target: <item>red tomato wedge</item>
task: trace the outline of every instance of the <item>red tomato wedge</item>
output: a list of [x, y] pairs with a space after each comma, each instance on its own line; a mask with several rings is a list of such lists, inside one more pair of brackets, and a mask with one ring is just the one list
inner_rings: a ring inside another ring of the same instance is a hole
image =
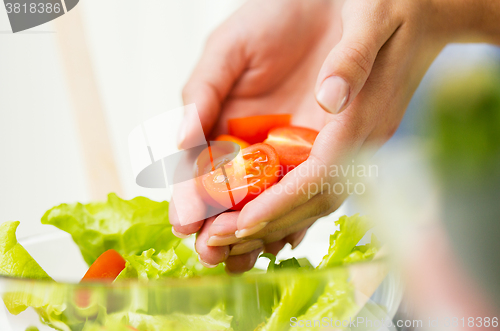
[[[209, 195], [205, 189], [202, 181], [205, 176], [219, 167], [220, 165], [228, 162], [236, 156], [240, 150], [236, 146], [232, 140], [230, 145], [226, 142], [229, 140], [225, 140], [222, 142], [211, 142], [211, 145], [203, 150], [198, 156], [196, 160], [194, 170], [196, 189], [198, 193], [205, 203], [214, 207], [221, 208], [222, 206]], [[214, 163], [215, 160], [217, 164]]]
[[252, 200], [269, 187], [276, 183], [279, 177], [279, 159], [277, 154], [273, 147], [265, 144], [255, 144], [244, 149], [237, 157], [226, 163], [224, 158], [214, 161], [217, 170], [210, 172], [203, 176], [202, 180], [205, 190], [213, 199], [226, 208], [236, 210], [241, 210], [245, 204]]
[[315, 140], [319, 132], [308, 128], [291, 126], [282, 127], [273, 129], [269, 132], [268, 137], [265, 141], [265, 143], [271, 145], [275, 149], [278, 154], [282, 168], [282, 175], [284, 175], [291, 170], [303, 162], [308, 158]]
[[119, 253], [112, 249], [110, 249], [99, 256], [90, 267], [82, 279], [82, 282], [87, 281], [93, 281], [98, 280], [110, 282], [114, 280], [120, 273], [125, 267], [126, 261]]
[[290, 125], [291, 119], [291, 114], [277, 114], [275, 115], [264, 115], [240, 118], [230, 119], [228, 122], [229, 131], [230, 135], [237, 137], [251, 144], [261, 143], [266, 139], [270, 130], [277, 127]]
[[213, 164], [212, 149], [213, 147], [208, 147], [200, 153], [196, 160], [194, 168], [194, 174], [195, 178], [196, 190], [201, 197], [203, 201], [209, 205], [216, 207], [221, 207], [206, 191], [203, 186], [203, 181], [202, 183], [203, 175], [207, 173], [214, 170]]
[[216, 139], [216, 141], [227, 141], [235, 143], [239, 145], [241, 149], [244, 149], [250, 146], [250, 144], [243, 140], [233, 136], [222, 134], [224, 135], [219, 135]]
[[[112, 282], [120, 273], [125, 267], [126, 262], [120, 254], [114, 250], [110, 249], [99, 256], [90, 267], [82, 279], [81, 282], [97, 281]], [[88, 307], [90, 300], [91, 292], [83, 289], [78, 291], [77, 290], [76, 302], [79, 307]]]

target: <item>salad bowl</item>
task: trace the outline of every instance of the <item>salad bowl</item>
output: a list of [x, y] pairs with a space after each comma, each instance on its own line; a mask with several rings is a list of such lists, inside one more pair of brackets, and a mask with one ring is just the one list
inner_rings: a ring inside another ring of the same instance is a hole
[[[363, 330], [390, 329], [402, 295], [399, 279], [390, 269], [389, 260], [372, 234], [372, 243], [356, 246], [362, 237], [370, 235], [366, 230], [358, 231], [367, 220], [355, 214], [351, 217], [341, 217], [337, 222], [339, 229], [331, 236], [324, 236], [328, 250], [316, 269], [308, 260], [291, 258], [278, 262], [274, 256], [266, 254], [258, 259], [263, 267], [238, 276], [224, 274], [223, 266], [211, 270], [201, 266], [187, 243], [178, 244], [173, 251], [179, 258], [176, 265], [170, 258], [165, 265], [152, 248], [140, 254], [128, 256], [119, 249], [127, 261], [126, 269], [112, 282], [79, 282], [89, 265], [88, 257], [99, 237], [94, 233], [85, 245], [74, 229], [18, 240], [11, 235], [5, 242], [17, 250], [17, 256], [27, 256], [21, 266], [4, 257], [0, 264], [4, 275], [11, 264], [12, 274], [0, 276], [0, 294], [2, 298], [0, 310], [0, 331], [30, 330], [99, 331], [112, 330], [137, 331], [201, 330], [270, 331], [304, 329], [311, 330], [333, 330], [349, 328]], [[60, 206], [46, 213], [41, 222], [58, 226], [57, 218], [62, 216]], [[95, 206], [76, 205], [76, 209], [85, 206], [89, 214], [99, 218]], [[117, 248], [118, 243], [109, 239], [114, 237], [107, 233], [105, 243]], [[33, 277], [40, 268], [46, 276]], [[18, 224], [6, 224], [14, 231]], [[137, 232], [138, 220], [135, 224], [132, 228]], [[103, 219], [97, 223], [103, 228]]]

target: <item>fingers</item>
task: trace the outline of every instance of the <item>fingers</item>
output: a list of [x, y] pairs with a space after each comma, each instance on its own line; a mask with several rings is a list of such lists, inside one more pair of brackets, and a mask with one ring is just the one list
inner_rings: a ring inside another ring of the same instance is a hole
[[344, 110], [357, 95], [362, 88], [371, 72], [376, 57], [379, 50], [401, 23], [396, 19], [383, 19], [376, 13], [383, 13], [387, 8], [379, 8], [390, 5], [376, 2], [371, 4], [363, 1], [362, 3], [356, 2], [346, 2], [342, 11], [343, 27], [343, 34], [339, 43], [335, 46], [327, 57], [320, 71], [316, 85], [316, 98], [319, 104], [328, 112], [336, 114]]
[[193, 180], [186, 181], [176, 184], [176, 188], [174, 190], [172, 200], [169, 205], [169, 220], [172, 225], [172, 231], [178, 238], [185, 238], [199, 230], [203, 224], [203, 220], [207, 218], [207, 207], [197, 192], [195, 185]]
[[[231, 32], [216, 32], [210, 37], [200, 60], [183, 90], [183, 96], [184, 104], [188, 104], [195, 103], [205, 135], [208, 135], [217, 120], [222, 103], [245, 68], [245, 60], [242, 43], [240, 43], [236, 35]], [[198, 128], [190, 117], [191, 115], [187, 114], [184, 119], [179, 131], [178, 142], [179, 149], [188, 148], [190, 140], [196, 140], [196, 129]]]
[[[216, 262], [220, 264], [227, 256], [226, 263], [226, 269], [232, 273], [240, 273], [251, 269], [256, 260], [258, 253], [264, 250], [276, 255], [289, 242], [294, 249], [303, 239], [307, 230], [310, 226], [318, 217], [309, 218], [301, 212], [299, 207], [299, 210], [294, 210], [290, 217], [272, 223], [258, 233], [253, 236], [262, 238], [254, 239], [250, 238], [243, 240], [239, 239], [235, 244], [220, 242], [211, 243], [225, 249], [221, 251], [213, 250], [214, 247], [206, 248], [205, 241], [209, 234], [214, 234], [213, 237], [222, 236], [231, 231], [235, 231], [238, 212], [230, 212], [219, 215], [215, 221], [211, 217], [200, 232], [196, 244], [196, 248], [199, 253], [202, 263]], [[304, 210], [321, 210], [317, 208], [311, 208], [310, 205], [319, 203], [320, 197], [316, 198], [304, 205]], [[339, 207], [335, 204], [328, 204], [333, 209]], [[215, 224], [218, 220], [219, 225]]]
[[172, 226], [172, 230], [173, 234], [179, 238], [187, 238], [192, 234], [198, 232], [202, 225], [203, 225], [203, 221], [194, 222], [185, 225], [181, 225], [176, 210], [175, 203], [172, 201], [169, 206], [169, 220]]
[[282, 239], [265, 245], [264, 248], [264, 252], [269, 253], [270, 253], [276, 256], [283, 248], [287, 243], [288, 243], [286, 239]]
[[307, 232], [308, 228], [302, 229], [304, 230], [299, 231], [287, 236], [285, 239], [288, 243], [290, 243], [292, 250], [296, 248], [303, 240], [304, 239]]
[[279, 182], [266, 190], [256, 198], [248, 203], [242, 210], [238, 216], [236, 237], [240, 238], [247, 237], [260, 231], [271, 222], [279, 218], [284, 216], [310, 199], [309, 193], [306, 188], [311, 182], [317, 182], [319, 178], [306, 176], [301, 176], [301, 169], [308, 169], [313, 160], [308, 160], [290, 172]]
[[345, 196], [337, 196], [330, 194], [318, 194], [307, 202], [294, 209], [285, 215], [269, 223], [261, 230], [255, 233], [246, 235], [243, 239], [253, 239], [264, 238], [266, 243], [278, 240], [290, 234], [303, 229], [303, 228], [312, 224], [317, 219], [328, 214], [338, 208], [345, 198]]
[[[335, 118], [322, 129], [315, 142], [310, 156], [306, 161], [290, 172], [279, 182], [262, 193], [244, 207], [238, 217], [236, 237], [241, 238], [249, 236], [262, 230], [268, 223], [283, 217], [326, 189], [333, 195], [344, 186], [341, 172], [331, 173], [341, 166], [350, 156], [358, 151], [365, 139], [364, 135], [368, 135], [370, 130], [363, 131], [364, 119], [355, 118], [351, 119], [351, 115], [347, 112]], [[311, 214], [314, 210], [303, 209], [303, 214]], [[337, 191], [337, 183], [341, 183]]]
[[[230, 255], [241, 254], [252, 250], [256, 247], [247, 247], [252, 240], [262, 240], [265, 245], [279, 241], [286, 238], [283, 244], [290, 243], [294, 249], [302, 240], [308, 227], [310, 226], [319, 218], [330, 213], [339, 207], [347, 195], [342, 195], [338, 196], [326, 194], [318, 194], [308, 202], [296, 208], [284, 216], [266, 225], [263, 229], [244, 238], [239, 240], [233, 247]], [[228, 223], [227, 228], [221, 232], [234, 231], [235, 225]], [[226, 245], [229, 243], [221, 242], [213, 242], [212, 245]], [[231, 222], [236, 223], [235, 215], [233, 215]], [[239, 247], [238, 251], [234, 251], [236, 247]], [[222, 231], [218, 227], [217, 231]]]
[[[230, 273], [240, 273], [245, 272], [252, 269], [258, 257], [262, 251], [262, 247], [257, 248], [257, 249], [241, 255], [230, 255], [226, 261], [226, 271]], [[292, 245], [292, 249], [296, 247], [304, 237], [308, 226], [302, 230], [297, 232], [282, 239], [265, 245], [263, 251], [277, 255], [286, 244], [294, 242]]]
[[262, 247], [249, 253], [242, 255], [233, 256], [229, 256], [226, 261], [226, 271], [229, 273], [237, 274], [245, 272], [253, 268], [258, 257], [262, 251]]
[[215, 220], [212, 225], [209, 229], [209, 234], [208, 245], [213, 246], [219, 246], [235, 244], [237, 242], [241, 240], [235, 237], [235, 233], [237, 230], [237, 219], [240, 212], [235, 210], [234, 212], [226, 212], [219, 215]]
[[265, 246], [263, 240], [259, 239], [254, 239], [252, 240], [246, 240], [236, 244], [231, 247], [229, 255], [232, 256], [245, 254], [249, 252], [253, 251], [257, 249], [261, 249]]
[[196, 252], [198, 253], [200, 263], [207, 267], [212, 268], [223, 262], [228, 258], [229, 254], [229, 246], [224, 246], [216, 247], [207, 245], [208, 236], [209, 228], [213, 224], [215, 217], [210, 217], [212, 218], [207, 219], [197, 237], [195, 245]]
[[[230, 273], [240, 273], [245, 272], [252, 269], [258, 257], [262, 251], [262, 245], [255, 250], [245, 253], [241, 255], [231, 255], [226, 261], [226, 270]], [[265, 245], [263, 250], [267, 253], [271, 253], [277, 255], [283, 248], [287, 243], [291, 243], [292, 249], [296, 247], [304, 237], [307, 230], [307, 228], [304, 229], [286, 237], [282, 239]]]
[[[291, 246], [292, 250], [297, 247], [304, 238], [310, 224], [308, 224], [305, 228], [301, 230], [291, 234], [281, 239], [265, 244], [264, 249], [265, 253], [271, 253], [276, 256], [283, 248], [288, 242]], [[266, 241], [267, 237], [265, 240]]]

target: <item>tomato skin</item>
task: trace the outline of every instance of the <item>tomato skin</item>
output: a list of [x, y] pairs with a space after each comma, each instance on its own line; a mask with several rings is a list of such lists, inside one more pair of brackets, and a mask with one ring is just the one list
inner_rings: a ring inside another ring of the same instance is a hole
[[125, 267], [126, 261], [119, 253], [112, 249], [110, 249], [99, 256], [90, 267], [82, 279], [82, 282], [86, 281], [90, 281], [97, 280], [111, 282], [116, 278]]
[[[125, 267], [126, 261], [119, 253], [112, 249], [110, 249], [99, 256], [90, 267], [80, 282], [98, 281], [111, 283], [120, 273]], [[91, 292], [85, 289], [77, 291], [76, 304], [82, 308], [88, 307], [90, 300]]]
[[291, 114], [276, 114], [274, 115], [264, 115], [247, 117], [241, 118], [229, 119], [228, 124], [230, 135], [237, 137], [251, 144], [262, 143], [267, 137], [270, 130], [277, 127], [286, 126], [290, 125], [291, 119]]
[[218, 203], [208, 194], [203, 185], [202, 180], [203, 177], [208, 171], [213, 170], [212, 159], [212, 147], [208, 147], [198, 156], [195, 163], [195, 167], [194, 172], [195, 178], [196, 190], [201, 197], [204, 202], [209, 205], [215, 207], [221, 207], [219, 203]]
[[206, 174], [219, 167], [221, 162], [221, 158], [227, 156], [228, 160], [225, 163], [234, 157], [240, 150], [236, 142], [227, 140], [221, 140], [218, 142], [211, 142], [210, 146], [204, 149], [198, 156], [195, 163], [195, 167], [194, 171], [196, 188], [197, 192], [205, 203], [213, 207], [222, 208], [223, 206], [211, 197], [204, 188], [202, 181]]
[[234, 136], [228, 135], [222, 134], [224, 135], [220, 135], [214, 140], [219, 141], [229, 141], [238, 144], [241, 149], [244, 149], [250, 146], [250, 144], [243, 140]]
[[252, 145], [241, 151], [241, 154], [230, 162], [224, 165], [223, 169], [219, 168], [203, 176], [202, 181], [206, 192], [217, 202], [228, 209], [237, 210], [241, 210], [247, 203], [255, 198], [266, 189], [278, 182], [280, 169], [278, 156], [274, 148], [268, 145], [260, 143]]
[[294, 126], [287, 126], [273, 129], [269, 132], [268, 137], [265, 141], [265, 143], [273, 146], [279, 156], [281, 167], [282, 165], [282, 174], [284, 175], [291, 170], [303, 162], [308, 158], [315, 140], [319, 132], [315, 130], [307, 128]]

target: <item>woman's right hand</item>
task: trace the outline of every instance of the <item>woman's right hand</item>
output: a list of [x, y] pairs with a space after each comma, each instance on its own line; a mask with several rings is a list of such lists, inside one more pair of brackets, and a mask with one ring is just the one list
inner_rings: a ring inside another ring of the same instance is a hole
[[[200, 231], [196, 247], [201, 259], [212, 265], [225, 261], [229, 270], [235, 272], [245, 271], [252, 267], [259, 252], [263, 249], [276, 253], [288, 242], [296, 245], [302, 238], [308, 227], [317, 219], [334, 211], [347, 196], [320, 190], [314, 194], [299, 194], [298, 188], [303, 185], [323, 183], [334, 184], [342, 179], [310, 174], [313, 167], [339, 165], [355, 156], [365, 146], [380, 146], [394, 133], [415, 90], [430, 64], [445, 45], [471, 35], [500, 39], [500, 30], [497, 20], [500, 15], [500, 2], [461, 0], [349, 0], [341, 1], [319, 0], [254, 0], [247, 3], [213, 33], [198, 64], [184, 90], [184, 103], [196, 103], [205, 134], [211, 136], [227, 132], [226, 122], [229, 118], [276, 113], [293, 113], [293, 123], [321, 130], [308, 160], [292, 171], [277, 184], [246, 205], [241, 212], [231, 212], [185, 227], [174, 224], [176, 232], [186, 234]], [[180, 147], [188, 143], [194, 133], [193, 123], [186, 118], [181, 132]], [[219, 242], [220, 246], [206, 244], [212, 236], [232, 234], [232, 241]], [[192, 198], [175, 200], [193, 205], [193, 215], [202, 215], [199, 204]]]

